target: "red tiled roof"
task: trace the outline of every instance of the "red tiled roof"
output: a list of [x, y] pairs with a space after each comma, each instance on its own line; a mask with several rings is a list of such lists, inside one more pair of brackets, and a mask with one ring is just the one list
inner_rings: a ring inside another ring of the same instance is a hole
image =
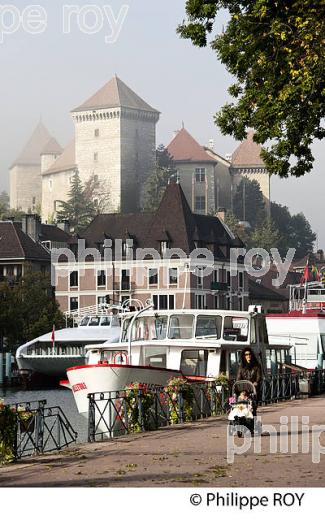
[[253, 141], [254, 131], [249, 131], [247, 137], [238, 147], [235, 151], [232, 156], [231, 165], [236, 167], [243, 166], [253, 166], [266, 167], [260, 155], [261, 151], [261, 145]]
[[217, 163], [217, 161], [206, 152], [203, 146], [200, 145], [189, 133], [185, 128], [182, 128], [177, 134], [168, 146], [167, 149], [169, 153], [172, 157], [175, 162], [204, 162]]

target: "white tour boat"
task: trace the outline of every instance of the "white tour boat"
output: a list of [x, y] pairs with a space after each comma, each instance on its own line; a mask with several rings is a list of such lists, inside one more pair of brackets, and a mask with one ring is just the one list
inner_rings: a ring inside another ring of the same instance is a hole
[[17, 349], [16, 358], [18, 368], [21, 374], [37, 380], [45, 380], [54, 378], [58, 381], [65, 376], [67, 368], [86, 363], [85, 346], [89, 344], [115, 343], [120, 340], [121, 322], [121, 317], [129, 312], [128, 302], [122, 306], [114, 305], [104, 305], [84, 308], [73, 314], [72, 318], [75, 324], [79, 323], [78, 326], [56, 330], [52, 331], [22, 345]]
[[193, 381], [202, 381], [214, 378], [223, 373], [233, 379], [236, 375], [242, 349], [249, 346], [253, 349], [265, 370], [273, 370], [271, 359], [276, 359], [275, 353], [279, 347], [269, 348], [265, 319], [259, 308], [253, 307], [249, 311], [219, 310], [173, 310], [165, 311], [143, 310], [123, 320], [120, 344], [89, 345], [86, 349], [86, 364], [78, 366], [70, 367], [67, 371], [68, 380], [61, 381], [61, 385], [71, 389], [79, 412], [87, 417], [89, 404], [87, 394], [92, 393], [122, 390], [128, 385], [136, 382], [149, 385], [164, 386], [171, 377], [185, 377]]
[[325, 288], [323, 283], [319, 282], [310, 282], [305, 285], [300, 285], [290, 286], [290, 299], [289, 312], [286, 314], [270, 314], [266, 316], [268, 335], [270, 345], [280, 345], [289, 347], [291, 355], [292, 363], [301, 367], [308, 369], [324, 369], [325, 351]]

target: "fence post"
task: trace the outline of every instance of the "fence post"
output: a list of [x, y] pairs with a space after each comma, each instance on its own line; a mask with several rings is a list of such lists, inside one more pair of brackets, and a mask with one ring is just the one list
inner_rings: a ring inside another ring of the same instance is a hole
[[88, 394], [87, 396], [89, 401], [88, 416], [88, 442], [94, 442], [95, 440], [95, 420], [94, 399], [94, 394]]

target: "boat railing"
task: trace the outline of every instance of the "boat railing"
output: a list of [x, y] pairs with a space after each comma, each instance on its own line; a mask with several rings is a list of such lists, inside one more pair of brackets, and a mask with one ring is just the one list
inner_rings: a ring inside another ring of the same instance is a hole
[[124, 300], [122, 303], [114, 304], [99, 303], [91, 306], [88, 306], [73, 310], [65, 311], [64, 314], [67, 322], [69, 318], [73, 320], [73, 324], [78, 325], [84, 317], [91, 316], [106, 316], [111, 315], [113, 311], [117, 311], [120, 314], [125, 314], [133, 310], [139, 310], [144, 308], [144, 305], [142, 301], [138, 299], [131, 299]]

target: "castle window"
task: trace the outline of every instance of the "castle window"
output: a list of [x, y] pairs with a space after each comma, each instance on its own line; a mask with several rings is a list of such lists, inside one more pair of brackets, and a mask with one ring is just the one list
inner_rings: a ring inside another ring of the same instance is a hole
[[205, 168], [196, 168], [195, 171], [195, 181], [196, 183], [200, 183], [205, 182]]
[[99, 129], [95, 129], [94, 134], [95, 137], [99, 137]]
[[206, 208], [206, 203], [205, 196], [196, 196], [195, 199], [195, 211], [202, 211], [204, 212]]
[[49, 190], [52, 191], [53, 183], [52, 179], [49, 179]]
[[98, 160], [98, 152], [95, 152], [94, 155], [94, 161], [97, 162]]

